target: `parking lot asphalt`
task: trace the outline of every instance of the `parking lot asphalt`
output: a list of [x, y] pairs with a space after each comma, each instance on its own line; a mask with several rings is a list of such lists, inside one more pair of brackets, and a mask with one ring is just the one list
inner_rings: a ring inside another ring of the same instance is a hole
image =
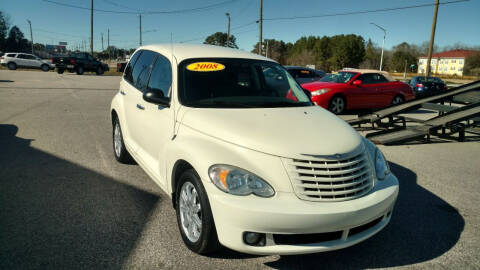
[[400, 193], [391, 222], [383, 231], [365, 242], [343, 250], [299, 256], [252, 256], [226, 250], [210, 256], [199, 256], [189, 251], [184, 245], [178, 232], [174, 210], [169, 199], [137, 165], [121, 165], [115, 161], [112, 150], [109, 108], [111, 99], [118, 89], [120, 77], [100, 76], [0, 70], [0, 269], [266, 269], [372, 269], [395, 268], [436, 269], [480, 269], [480, 206], [478, 199], [480, 188], [480, 142], [474, 141], [461, 143], [439, 141], [434, 143], [381, 147], [400, 183]]

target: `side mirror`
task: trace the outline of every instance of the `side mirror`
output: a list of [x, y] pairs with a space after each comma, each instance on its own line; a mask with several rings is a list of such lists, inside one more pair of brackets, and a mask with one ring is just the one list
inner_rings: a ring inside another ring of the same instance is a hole
[[312, 100], [312, 95], [310, 91], [306, 89], [302, 88], [305, 94], [306, 94], [310, 101]]
[[158, 89], [148, 89], [143, 95], [143, 99], [148, 102], [166, 107], [170, 107], [170, 100], [169, 98], [164, 96], [162, 91]]
[[352, 84], [356, 86], [358, 86], [362, 85], [362, 81], [360, 80], [355, 80]]

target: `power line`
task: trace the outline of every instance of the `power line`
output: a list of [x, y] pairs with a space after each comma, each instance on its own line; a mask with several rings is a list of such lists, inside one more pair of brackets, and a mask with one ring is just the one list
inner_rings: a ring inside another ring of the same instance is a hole
[[253, 21], [239, 26], [233, 27], [230, 29], [233, 30], [243, 28], [251, 25], [257, 23], [257, 21]]
[[[304, 19], [317, 18], [328, 17], [339, 16], [354, 15], [372, 13], [381, 12], [385, 12], [399, 10], [403, 10], [417, 8], [433, 6], [436, 4], [434, 3], [427, 4], [423, 4], [407, 6], [391, 8], [386, 8], [370, 10], [353, 11], [328, 14], [323, 14], [307, 16], [280, 17], [268, 18], [263, 18], [263, 20], [267, 20], [271, 21], [278, 20], [287, 20]], [[440, 5], [444, 5], [471, 1], [469, 0], [456, 0], [454, 1], [449, 1], [440, 3]]]
[[[200, 7], [185, 9], [174, 10], [166, 11], [126, 11], [114, 10], [98, 9], [99, 8], [92, 9], [96, 12], [99, 12], [119, 14], [141, 14], [145, 15], [162, 14], [178, 14], [182, 13], [195, 12], [207, 10], [215, 8], [229, 4], [239, 0], [227, 0], [222, 2], [215, 4], [208, 5]], [[79, 9], [86, 10], [90, 10], [90, 8], [69, 4], [55, 1], [51, 0], [42, 0], [42, 1], [62, 6]]]

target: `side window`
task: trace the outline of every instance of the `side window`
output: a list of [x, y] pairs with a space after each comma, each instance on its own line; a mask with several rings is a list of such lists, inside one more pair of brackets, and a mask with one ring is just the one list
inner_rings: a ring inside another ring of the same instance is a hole
[[18, 53], [17, 58], [26, 59], [26, 55], [24, 54], [19, 54]]
[[298, 69], [299, 74], [298, 78], [313, 78], [314, 76], [313, 72], [310, 71], [306, 69], [300, 69], [299, 71]]
[[15, 57], [15, 54], [8, 54], [5, 56], [10, 57]]
[[30, 59], [32, 60], [37, 59], [32, 55], [25, 55], [25, 59]]
[[145, 50], [144, 50], [136, 62], [132, 72], [132, 79], [133, 79], [132, 83], [138, 90], [143, 91], [147, 85], [147, 81], [150, 74], [151, 69], [153, 62], [155, 59], [157, 55], [158, 54], [151, 51]]
[[124, 75], [124, 79], [131, 83], [133, 82], [133, 79], [132, 74], [133, 68], [138, 58], [142, 52], [143, 51], [138, 51], [131, 57], [125, 69]]
[[93, 61], [93, 57], [91, 55], [87, 55], [87, 57], [89, 61]]
[[161, 55], [158, 55], [157, 59], [154, 65], [152, 70], [147, 88], [150, 90], [161, 91], [165, 97], [169, 96], [169, 91], [172, 81], [172, 73], [171, 64], [167, 58]]
[[384, 75], [379, 74], [374, 74], [374, 76], [377, 84], [378, 83], [384, 83], [389, 81], [383, 76]]
[[373, 74], [369, 73], [365, 73], [367, 74], [363, 74], [358, 77], [357, 80], [361, 80], [362, 82], [362, 84], [373, 84], [374, 82], [374, 81], [371, 75]]

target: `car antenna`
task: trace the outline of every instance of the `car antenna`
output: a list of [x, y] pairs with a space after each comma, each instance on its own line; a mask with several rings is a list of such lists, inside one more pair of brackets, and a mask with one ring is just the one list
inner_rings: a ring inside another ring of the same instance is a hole
[[[177, 114], [175, 108], [174, 102], [172, 102], [172, 108], [174, 121], [173, 122], [173, 133], [172, 140], [174, 140], [176, 138], [177, 130], [176, 131], [177, 122], [176, 118]], [[174, 56], [173, 49], [174, 51], [173, 38], [173, 32], [171, 32], [170, 44], [171, 48], [171, 64], [173, 67], [174, 60], [175, 62]], [[177, 80], [172, 80], [171, 90], [170, 93], [173, 98], [173, 82], [175, 81], [175, 87], [177, 83], [176, 81]], [[172, 101], [173, 101], [172, 97], [171, 100]], [[173, 72], [173, 69], [172, 70]]]

